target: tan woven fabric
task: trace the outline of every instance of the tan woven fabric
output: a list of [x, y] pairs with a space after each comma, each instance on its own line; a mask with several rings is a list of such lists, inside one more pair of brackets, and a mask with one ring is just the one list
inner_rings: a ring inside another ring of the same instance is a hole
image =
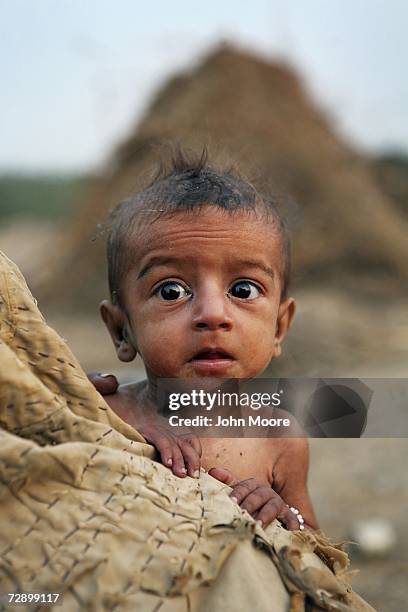
[[[228, 488], [203, 473], [200, 479], [179, 479], [155, 460], [155, 452], [137, 432], [118, 418], [94, 389], [63, 340], [45, 324], [19, 270], [0, 252], [0, 593], [20, 591], [62, 593], [62, 610], [175, 611], [235, 610], [270, 611], [296, 610], [317, 609], [348, 611], [372, 609], [353, 593], [347, 579], [348, 556], [324, 539], [311, 534], [287, 532], [276, 520], [265, 533], [228, 498]], [[0, 604], [0, 609], [11, 609], [5, 604]]]

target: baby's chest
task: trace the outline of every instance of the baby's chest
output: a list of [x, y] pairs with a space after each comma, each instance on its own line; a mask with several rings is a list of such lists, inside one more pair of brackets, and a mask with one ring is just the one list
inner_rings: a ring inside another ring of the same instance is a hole
[[207, 470], [213, 467], [221, 467], [230, 470], [234, 477], [241, 480], [254, 477], [266, 484], [271, 484], [271, 478], [274, 462], [274, 454], [271, 440], [265, 439], [237, 438], [220, 439], [214, 438], [201, 438], [201, 443], [203, 451], [202, 462], [202, 466]]

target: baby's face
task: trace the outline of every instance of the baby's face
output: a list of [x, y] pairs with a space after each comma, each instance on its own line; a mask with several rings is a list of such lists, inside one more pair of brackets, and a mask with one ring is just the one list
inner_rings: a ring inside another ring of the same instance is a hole
[[254, 214], [244, 211], [232, 215], [208, 205], [197, 214], [180, 212], [170, 216], [165, 216], [144, 229], [142, 239], [139, 235], [130, 240], [131, 258], [134, 262], [124, 280], [123, 289], [127, 339], [139, 353], [144, 361], [149, 378], [231, 377], [250, 378], [262, 372], [274, 356], [280, 354], [280, 345], [294, 315], [294, 303], [291, 298], [281, 303], [281, 251], [280, 240], [272, 224], [256, 218]]

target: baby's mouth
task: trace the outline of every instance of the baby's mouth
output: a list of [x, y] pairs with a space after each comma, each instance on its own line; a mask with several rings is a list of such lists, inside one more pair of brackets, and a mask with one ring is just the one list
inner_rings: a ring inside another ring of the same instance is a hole
[[230, 361], [234, 359], [230, 354], [225, 351], [221, 349], [215, 348], [217, 349], [205, 349], [200, 351], [194, 355], [190, 361], [204, 361], [202, 362], [209, 361]]
[[228, 352], [218, 347], [205, 347], [199, 351], [191, 358], [189, 362], [196, 375], [200, 376], [218, 376], [225, 377], [236, 359]]

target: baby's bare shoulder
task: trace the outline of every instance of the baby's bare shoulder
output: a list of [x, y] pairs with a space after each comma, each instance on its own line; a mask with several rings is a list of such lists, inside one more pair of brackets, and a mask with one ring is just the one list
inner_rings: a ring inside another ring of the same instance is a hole
[[141, 408], [140, 398], [144, 383], [132, 383], [124, 385], [120, 385], [118, 389], [115, 393], [105, 396], [104, 398], [113, 411], [123, 420], [134, 426], [135, 417]]
[[302, 437], [275, 437], [271, 438], [258, 439], [258, 452], [267, 465], [268, 475], [269, 482], [275, 486], [286, 479], [292, 473], [304, 474], [304, 479], [306, 480], [308, 462], [309, 460], [309, 451], [307, 439]]

